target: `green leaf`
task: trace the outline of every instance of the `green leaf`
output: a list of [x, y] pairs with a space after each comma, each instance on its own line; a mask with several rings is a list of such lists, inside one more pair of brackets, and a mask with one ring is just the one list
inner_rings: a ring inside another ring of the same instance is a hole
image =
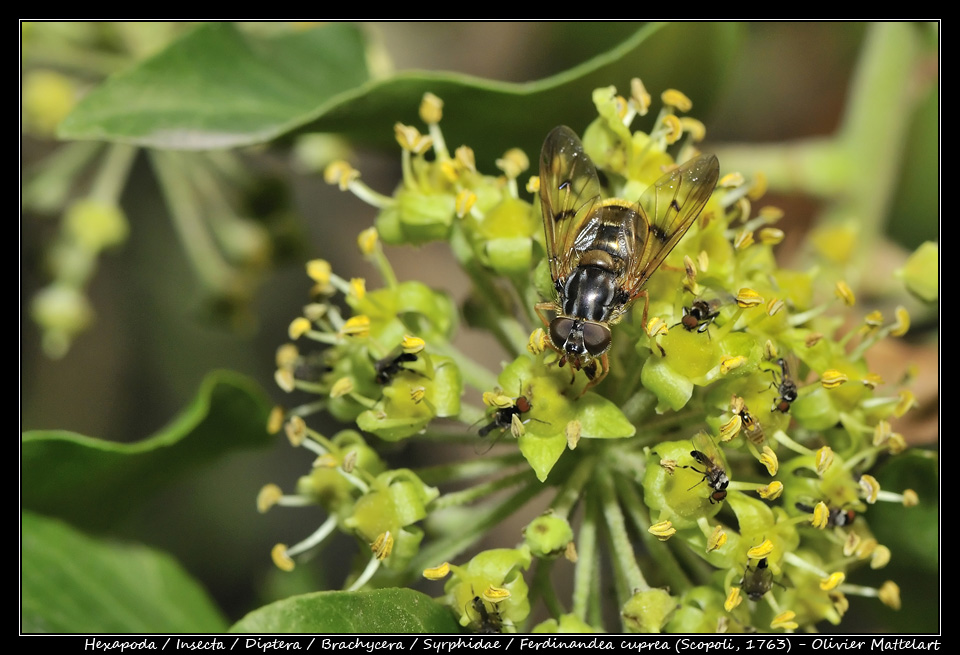
[[169, 555], [140, 545], [110, 543], [87, 536], [58, 521], [23, 511], [22, 518], [22, 632], [90, 633], [205, 632], [222, 632], [228, 624], [201, 586]]
[[136, 443], [124, 444], [100, 440], [64, 431], [34, 431], [23, 434], [21, 456], [21, 500], [23, 508], [64, 519], [85, 529], [101, 529], [114, 523], [119, 517], [182, 473], [205, 464], [226, 453], [241, 449], [268, 445], [272, 439], [265, 429], [270, 403], [258, 386], [240, 375], [224, 371], [208, 375], [191, 406], [168, 426], [150, 438]]
[[250, 613], [233, 626], [229, 631], [244, 633], [432, 633], [459, 633], [459, 627], [449, 609], [423, 594], [409, 589], [390, 588], [370, 591], [352, 592], [320, 592], [289, 598], [260, 608]]
[[203, 24], [153, 57], [124, 72], [114, 76], [84, 98], [58, 128], [62, 138], [108, 140], [175, 149], [199, 150], [247, 145], [269, 141], [325, 110], [327, 101], [363, 84], [368, 78], [363, 39], [356, 26], [339, 23], [269, 39], [259, 39], [245, 35], [230, 23]]
[[[701, 114], [717, 95], [743, 28], [735, 23], [646, 24], [621, 42], [610, 32], [611, 49], [559, 74], [523, 84], [492, 81], [455, 73], [408, 71], [368, 82], [361, 35], [355, 26], [335, 25], [263, 41], [242, 34], [229, 24], [204, 25], [168, 47], [164, 52], [111, 79], [89, 94], [60, 125], [59, 136], [69, 139], [99, 139], [165, 148], [198, 149], [238, 147], [263, 142], [295, 130], [337, 132], [362, 142], [396, 146], [391, 125], [398, 120], [418, 124], [417, 108], [427, 90], [444, 99], [443, 130], [451, 144], [472, 143], [479, 161], [490, 161], [511, 146], [537, 152], [547, 128], [566, 123], [581, 131], [596, 115], [588, 99], [593, 88], [613, 84], [626, 95], [631, 77], [640, 76], [653, 95], [671, 87], [681, 89], [697, 103], [693, 112]], [[655, 110], [639, 126], [649, 130]]]

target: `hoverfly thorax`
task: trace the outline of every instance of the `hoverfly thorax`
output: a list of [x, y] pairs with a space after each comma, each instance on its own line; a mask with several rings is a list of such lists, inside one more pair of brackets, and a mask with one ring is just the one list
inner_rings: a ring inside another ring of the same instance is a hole
[[[540, 167], [540, 194], [549, 264], [556, 295], [555, 302], [537, 304], [537, 310], [549, 330], [551, 346], [560, 353], [560, 365], [569, 362], [573, 368], [586, 370], [592, 384], [599, 382], [608, 370], [606, 354], [612, 342], [610, 326], [620, 320], [634, 300], [645, 294], [644, 285], [694, 222], [711, 196], [719, 175], [719, 166], [715, 155], [702, 155], [665, 174], [645, 191], [638, 201], [632, 203], [621, 199], [603, 199], [597, 170], [575, 133], [564, 125], [549, 132], [542, 149]], [[541, 310], [551, 311], [556, 316], [548, 323]]]

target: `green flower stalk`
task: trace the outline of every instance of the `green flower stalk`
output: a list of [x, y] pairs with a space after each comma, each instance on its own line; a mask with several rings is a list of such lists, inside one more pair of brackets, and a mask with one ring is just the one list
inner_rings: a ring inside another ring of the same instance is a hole
[[[703, 209], [643, 286], [645, 302], [620, 301], [626, 315], [611, 320], [601, 374], [591, 366], [602, 354], [568, 361], [540, 309], [561, 289], [553, 268], [563, 253], [541, 226], [570, 216], [542, 214], [538, 177], [523, 180], [531, 158], [513, 149], [496, 162], [499, 175], [481, 174], [469, 147], [449, 151], [441, 128], [442, 102], [428, 93], [420, 110], [427, 131], [397, 123], [404, 179], [392, 196], [376, 192], [344, 161], [329, 166], [325, 179], [380, 209], [375, 226], [360, 231], [358, 245], [380, 274], [380, 285], [339, 277], [324, 260], [308, 263], [313, 298], [290, 326], [291, 342], [277, 350], [277, 382], [284, 391], [310, 394], [306, 403], [273, 412], [271, 429], [314, 453], [313, 467], [290, 497], [271, 484], [261, 493], [260, 506], [319, 504], [331, 517], [301, 544], [275, 550], [277, 565], [289, 569], [299, 553], [322, 544], [336, 529], [355, 536], [364, 552], [344, 584], [351, 589], [449, 578], [439, 595], [465, 629], [479, 631], [777, 632], [840, 623], [852, 596], [872, 596], [894, 608], [900, 603], [894, 582], [875, 590], [856, 583], [858, 567], [883, 567], [892, 555], [869, 530], [870, 507], [879, 502], [922, 503], [911, 490], [883, 490], [870, 472], [880, 458], [902, 454], [906, 445], [888, 422], [909, 409], [913, 395], [887, 383], [869, 368], [864, 354], [879, 340], [904, 335], [910, 318], [902, 308], [891, 322], [874, 311], [856, 319], [857, 297], [827, 255], [802, 271], [779, 268], [773, 251], [785, 235], [775, 224], [784, 212], [761, 205], [766, 179], [729, 172], [704, 189]], [[655, 182], [697, 153], [706, 127], [687, 115], [693, 102], [677, 90], [666, 90], [652, 132], [632, 131], [629, 123], [650, 109], [651, 97], [636, 79], [628, 99], [605, 87], [593, 93], [599, 117], [583, 131], [582, 151], [604, 175], [603, 197], [628, 199], [612, 206], [629, 207]], [[416, 281], [397, 279], [379, 243], [398, 244], [445, 240], [476, 288], [462, 313], [471, 327], [489, 331], [502, 346], [506, 362], [500, 371], [488, 371], [454, 346], [462, 312], [445, 293]], [[551, 499], [549, 512], [530, 520], [522, 535], [500, 535], [504, 546], [469, 556], [481, 538], [539, 494]], [[412, 439], [428, 440], [447, 462], [418, 469], [390, 469], [380, 446]], [[660, 237], [670, 211], [682, 212], [676, 200], [646, 208], [652, 227], [637, 237], [636, 248]], [[353, 427], [328, 438], [308, 428], [308, 418], [321, 411]], [[909, 263], [903, 274], [914, 293], [930, 295], [929, 268], [921, 261]], [[574, 580], [571, 598], [561, 598], [549, 582], [553, 571]], [[538, 602], [552, 617], [534, 627], [525, 623]], [[615, 573], [611, 582], [600, 579], [604, 559]], [[470, 453], [454, 446], [473, 441]]]

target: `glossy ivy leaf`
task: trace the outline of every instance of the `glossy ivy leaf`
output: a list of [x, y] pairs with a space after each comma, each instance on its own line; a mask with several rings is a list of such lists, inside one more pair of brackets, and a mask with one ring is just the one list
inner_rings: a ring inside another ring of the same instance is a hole
[[423, 594], [410, 589], [389, 588], [370, 591], [348, 592], [339, 591], [321, 592], [292, 597], [254, 610], [234, 625], [229, 631], [242, 633], [459, 633], [459, 627], [449, 609]]
[[315, 115], [334, 97], [356, 88], [368, 80], [363, 39], [357, 27], [349, 24], [333, 24], [310, 30], [290, 32], [274, 38], [258, 38], [246, 35], [229, 23], [202, 24], [157, 54], [128, 70], [113, 76], [82, 100], [58, 128], [62, 138], [107, 140], [172, 149], [201, 150], [242, 146], [269, 141]]
[[355, 25], [335, 24], [267, 39], [244, 35], [232, 25], [220, 23], [198, 27], [155, 56], [112, 78], [90, 93], [60, 125], [59, 136], [68, 139], [96, 139], [163, 148], [198, 149], [239, 147], [265, 142], [293, 131], [337, 132], [358, 141], [395, 146], [391, 129], [375, 130], [370, 126], [392, 124], [397, 120], [419, 124], [416, 110], [425, 91], [443, 97], [446, 109], [442, 129], [461, 143], [473, 143], [480, 161], [500, 155], [507, 147], [519, 147], [529, 152], [538, 152], [544, 132], [557, 123], [584, 127], [596, 114], [590, 102], [571, 103], [571, 98], [588, 98], [595, 87], [613, 84], [627, 94], [631, 77], [640, 76], [653, 94], [673, 86], [698, 99], [698, 108], [710, 103], [719, 88], [743, 28], [735, 23], [646, 24], [622, 41], [612, 36], [612, 48], [566, 71], [533, 82], [507, 83], [447, 72], [407, 71], [369, 81], [362, 33]]
[[21, 499], [23, 508], [64, 519], [83, 528], [100, 529], [111, 525], [124, 514], [182, 473], [203, 465], [224, 454], [242, 449], [268, 445], [273, 438], [265, 430], [270, 403], [260, 388], [248, 379], [233, 373], [221, 371], [208, 375], [191, 405], [169, 425], [152, 437], [136, 443], [115, 443], [64, 431], [32, 431], [23, 434], [21, 450]]
[[87, 536], [64, 523], [28, 512], [22, 512], [22, 591], [22, 632], [103, 633], [223, 632], [227, 626], [226, 621], [202, 587], [170, 556], [142, 545], [112, 543]]

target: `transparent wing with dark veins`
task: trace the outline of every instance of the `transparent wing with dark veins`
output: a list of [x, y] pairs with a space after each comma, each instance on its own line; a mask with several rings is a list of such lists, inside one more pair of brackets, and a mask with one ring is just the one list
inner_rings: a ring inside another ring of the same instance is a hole
[[549, 133], [543, 145], [540, 164], [540, 194], [547, 248], [552, 278], [555, 282], [568, 276], [573, 268], [573, 258], [575, 242], [586, 220], [593, 212], [600, 199], [600, 186], [595, 166], [584, 151], [580, 140], [572, 130], [565, 126], [559, 126]]
[[635, 228], [637, 243], [642, 243], [635, 255], [630, 258], [628, 269], [624, 277], [624, 289], [632, 299], [640, 294], [646, 282], [695, 221], [711, 196], [719, 177], [719, 164], [715, 155], [701, 155], [661, 177], [643, 193], [637, 204], [637, 224]]

